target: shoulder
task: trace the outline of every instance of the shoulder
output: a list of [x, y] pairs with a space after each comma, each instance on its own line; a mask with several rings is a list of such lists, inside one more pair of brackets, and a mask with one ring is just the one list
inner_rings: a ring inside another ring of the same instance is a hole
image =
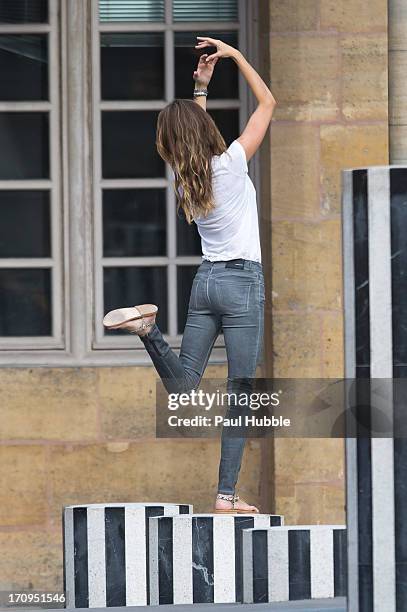
[[235, 139], [229, 146], [225, 152], [218, 156], [213, 156], [219, 166], [228, 170], [234, 174], [241, 176], [248, 172], [248, 168], [245, 150], [239, 141]]

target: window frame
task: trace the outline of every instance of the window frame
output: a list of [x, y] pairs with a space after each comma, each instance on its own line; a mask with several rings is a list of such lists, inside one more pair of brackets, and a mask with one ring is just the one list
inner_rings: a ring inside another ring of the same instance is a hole
[[[61, 337], [66, 343], [51, 344], [38, 337], [28, 343], [0, 342], [0, 366], [29, 366], [55, 367], [152, 365], [141, 341], [135, 336], [101, 339], [100, 328], [103, 315], [102, 267], [96, 258], [101, 254], [101, 203], [102, 185], [95, 182], [95, 165], [101, 163], [100, 148], [101, 134], [97, 127], [99, 110], [116, 107], [135, 109], [145, 103], [100, 101], [95, 96], [95, 88], [100, 87], [99, 62], [94, 66], [95, 53], [99, 58], [99, 32], [154, 31], [151, 23], [96, 22], [98, 0], [49, 0], [49, 24], [41, 24], [0, 26], [1, 31], [53, 32], [55, 53], [50, 54], [50, 64], [59, 68], [59, 82], [53, 84], [53, 95], [57, 96], [52, 122], [60, 131], [51, 140], [50, 156], [54, 165], [60, 168], [59, 180], [55, 187], [60, 208], [53, 216], [53, 239], [54, 254], [58, 256], [60, 291], [59, 296]], [[238, 0], [240, 21], [234, 25], [237, 31], [240, 49], [250, 58], [256, 57], [258, 40], [257, 0], [247, 3], [243, 0]], [[239, 73], [239, 101], [233, 100], [233, 105], [240, 107], [240, 131], [244, 128], [248, 116], [255, 106], [255, 101]], [[174, 31], [189, 31], [193, 29], [220, 31], [230, 28], [231, 22], [211, 23], [178, 22], [165, 37], [168, 45]], [[168, 192], [168, 211], [176, 209], [175, 194], [171, 187], [172, 173], [167, 167], [165, 179], [151, 179], [165, 185]], [[218, 338], [208, 364], [224, 364], [227, 360], [222, 338]], [[249, 173], [260, 195], [259, 161], [256, 156], [249, 163]], [[175, 249], [176, 215], [168, 215], [168, 240], [172, 240]], [[208, 99], [208, 108], [231, 108], [231, 101]], [[189, 257], [176, 257], [178, 264], [200, 263], [201, 256]], [[158, 109], [164, 107], [173, 92], [166, 83], [166, 100], [153, 102]], [[177, 353], [182, 335], [166, 336]], [[22, 103], [30, 108], [35, 105], [49, 108], [50, 102]], [[131, 179], [131, 184], [152, 184], [150, 179]], [[173, 54], [167, 52], [165, 61], [172, 70]], [[58, 29], [51, 27], [51, 13], [58, 22]], [[165, 31], [167, 23], [157, 23], [157, 31]], [[177, 312], [175, 302], [172, 309], [173, 327]], [[176, 278], [176, 266], [173, 267], [168, 279]], [[177, 291], [175, 282], [169, 282], [172, 294]], [[166, 18], [169, 19], [170, 3], [166, 3]], [[103, 188], [114, 181], [103, 180]], [[122, 188], [132, 186], [125, 179]], [[149, 100], [147, 108], [155, 108]], [[138, 258], [130, 259], [131, 266]], [[99, 240], [94, 234], [99, 231]]]
[[[92, 4], [93, 97], [94, 169], [94, 195], [95, 213], [94, 236], [95, 286], [95, 337], [93, 343], [93, 349], [134, 349], [134, 336], [108, 336], [104, 334], [102, 322], [103, 316], [103, 267], [165, 266], [167, 276], [168, 333], [163, 336], [171, 346], [178, 349], [181, 345], [182, 335], [177, 333], [177, 266], [182, 265], [199, 265], [202, 260], [201, 256], [177, 256], [176, 207], [176, 198], [172, 184], [174, 176], [169, 165], [165, 164], [165, 178], [134, 179], [103, 179], [101, 164], [101, 115], [102, 111], [149, 110], [160, 110], [175, 98], [175, 72], [174, 67], [175, 33], [186, 31], [237, 31], [239, 49], [246, 53], [245, 43], [246, 37], [241, 24], [245, 22], [245, 1], [239, 0], [239, 22], [172, 22], [172, 0], [165, 0], [164, 22], [99, 22], [98, 2]], [[167, 255], [159, 257], [103, 257], [102, 246], [103, 229], [102, 224], [103, 189], [139, 188], [160, 187], [166, 190]], [[136, 33], [139, 32], [162, 32], [164, 36], [164, 100], [122, 101], [105, 101], [101, 99], [100, 35], [106, 33]], [[242, 101], [245, 84], [239, 77], [238, 88], [239, 99], [207, 100], [207, 109], [239, 109], [239, 130], [244, 126], [244, 110]], [[223, 337], [219, 336], [213, 348], [224, 347]], [[136, 346], [143, 351], [144, 347], [141, 342]], [[191, 100], [192, 98], [193, 81], [191, 77]]]
[[58, 3], [51, 0], [48, 6], [48, 21], [41, 23], [24, 23], [0, 24], [0, 34], [20, 35], [27, 34], [47, 35], [48, 69], [48, 100], [28, 101], [0, 101], [0, 112], [47, 112], [49, 117], [49, 179], [36, 179], [0, 180], [0, 191], [14, 190], [19, 191], [49, 191], [51, 256], [47, 258], [16, 257], [12, 258], [0, 258], [0, 268], [22, 269], [20, 268], [49, 269], [51, 280], [51, 324], [53, 332], [51, 336], [0, 336], [0, 350], [17, 349], [25, 350], [42, 349], [56, 349], [60, 350], [65, 348], [63, 329], [63, 284], [62, 253], [63, 245], [61, 227], [62, 200], [61, 195], [60, 140], [59, 134], [60, 126], [59, 73], [60, 69], [59, 54], [59, 26]]

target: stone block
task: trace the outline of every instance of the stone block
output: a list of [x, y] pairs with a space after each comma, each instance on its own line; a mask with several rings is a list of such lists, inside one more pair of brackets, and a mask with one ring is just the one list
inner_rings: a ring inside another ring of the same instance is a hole
[[193, 514], [189, 516], [158, 517], [150, 519], [150, 604], [233, 603], [242, 599], [241, 546], [241, 530], [252, 527], [267, 527], [284, 524], [281, 516], [262, 514], [245, 515], [231, 514]]
[[50, 592], [54, 591], [63, 592], [63, 551], [62, 532], [60, 524], [54, 529], [48, 529], [32, 527], [19, 530], [0, 531], [0, 548], [2, 552], [0, 556], [0, 590], [17, 592], [23, 590], [33, 590]]
[[274, 333], [273, 338], [274, 370], [273, 377], [280, 377], [303, 378], [311, 377], [318, 378], [321, 374], [321, 356], [320, 315], [304, 312], [276, 312], [273, 317], [273, 325]]
[[273, 269], [273, 306], [276, 312], [280, 310], [305, 310], [320, 309], [339, 310], [341, 306], [342, 279], [341, 274], [341, 227], [339, 218], [315, 223], [309, 223], [282, 221], [273, 223], [272, 253]]
[[148, 437], [155, 438], [156, 381], [157, 377], [154, 368], [126, 367], [117, 367], [115, 368], [99, 368], [98, 373], [98, 401], [102, 434], [107, 439], [123, 438], [128, 439]]
[[341, 211], [341, 169], [363, 167], [386, 164], [388, 160], [388, 126], [387, 122], [377, 124], [353, 125], [321, 125], [321, 179], [323, 192], [322, 201], [322, 209], [327, 214], [337, 213]]
[[378, 34], [373, 38], [359, 35], [345, 36], [340, 40], [342, 59], [342, 112], [346, 120], [376, 120], [388, 121], [388, 59], [387, 34]]
[[188, 504], [170, 504], [158, 502], [154, 503], [131, 503], [93, 504], [68, 506], [63, 509], [65, 587], [67, 597], [66, 608], [85, 608], [148, 605], [148, 564], [149, 518], [153, 516], [171, 516], [177, 514], [189, 514], [193, 508]]
[[368, 2], [364, 0], [352, 0], [352, 2], [340, 2], [333, 0], [324, 0], [320, 5], [320, 29], [334, 29], [343, 32], [368, 32], [385, 31], [387, 28], [387, 4], [386, 0], [372, 0]]
[[47, 504], [48, 489], [47, 468], [47, 450], [45, 446], [22, 445], [1, 445], [0, 450], [0, 480], [2, 485], [0, 492], [0, 526], [7, 527], [46, 525], [48, 509]]
[[318, 217], [320, 212], [319, 175], [319, 126], [300, 124], [291, 125], [274, 122], [271, 131], [271, 157], [272, 219], [279, 218], [289, 219], [293, 217], [297, 219]]
[[287, 36], [273, 35], [271, 39], [271, 88], [278, 103], [273, 116], [273, 120], [318, 121], [336, 120], [338, 116], [340, 87], [338, 42], [335, 37], [319, 36]]
[[91, 368], [4, 368], [0, 372], [0, 383], [2, 390], [2, 439], [55, 440], [91, 440], [97, 438], [98, 434], [96, 379], [96, 370]]
[[257, 528], [243, 530], [243, 603], [259, 603], [317, 599], [321, 598], [346, 597], [346, 528], [341, 525], [303, 525], [299, 526], [279, 527], [265, 529]]
[[289, 31], [299, 31], [318, 30], [319, 6], [319, 0], [286, 0], [284, 3], [277, 0], [270, 0], [270, 24], [272, 32]]

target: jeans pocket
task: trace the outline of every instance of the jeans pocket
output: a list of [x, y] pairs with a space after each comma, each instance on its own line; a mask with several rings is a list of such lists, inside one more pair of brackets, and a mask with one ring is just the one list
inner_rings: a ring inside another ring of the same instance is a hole
[[216, 291], [219, 304], [222, 310], [226, 314], [242, 314], [248, 312], [249, 308], [251, 290], [252, 292], [255, 287], [255, 283], [247, 279], [236, 278], [232, 280], [224, 280], [216, 278], [215, 283]]

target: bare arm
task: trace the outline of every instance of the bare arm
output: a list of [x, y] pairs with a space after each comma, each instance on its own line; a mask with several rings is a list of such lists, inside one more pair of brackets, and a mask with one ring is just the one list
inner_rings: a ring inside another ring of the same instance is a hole
[[216, 46], [217, 52], [207, 57], [205, 61], [209, 63], [221, 57], [230, 57], [235, 61], [242, 74], [246, 80], [257, 100], [258, 106], [249, 119], [247, 124], [241, 135], [237, 139], [243, 147], [246, 153], [247, 161], [253, 156], [261, 144], [270, 124], [274, 109], [277, 103], [266, 84], [257, 72], [244, 57], [241, 52], [219, 40], [205, 37], [198, 37], [199, 42], [196, 48], [201, 48], [209, 46]]
[[[200, 90], [206, 90], [212, 77], [215, 65], [216, 65], [217, 59], [211, 62], [206, 63], [207, 54], [202, 54], [199, 59], [198, 65], [196, 69], [193, 74], [193, 78], [195, 82], [195, 89]], [[194, 101], [206, 111], [206, 96], [194, 96]]]
[[245, 128], [237, 140], [239, 141], [245, 150], [248, 161], [256, 152], [260, 146], [266, 134], [270, 124], [275, 106], [277, 104], [271, 92], [260, 76], [239, 51], [237, 51], [233, 58], [248, 83], [258, 102], [257, 107], [250, 117]]

